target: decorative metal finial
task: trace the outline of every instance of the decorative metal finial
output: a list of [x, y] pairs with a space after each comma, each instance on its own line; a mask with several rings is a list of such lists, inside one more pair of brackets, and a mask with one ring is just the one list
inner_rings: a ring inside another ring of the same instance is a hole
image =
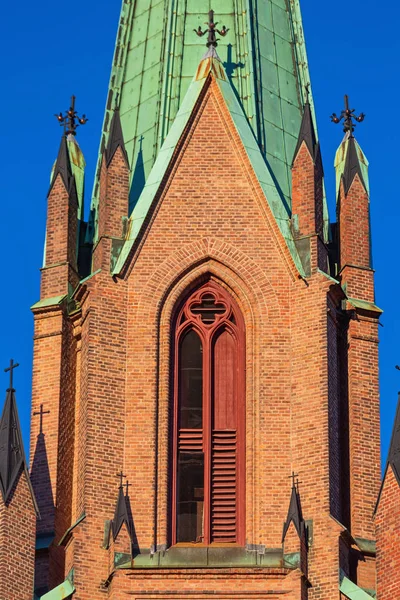
[[80, 118], [75, 108], [75, 98], [74, 94], [71, 98], [71, 105], [68, 111], [65, 111], [65, 116], [61, 112], [55, 115], [60, 125], [64, 127], [64, 132], [65, 136], [70, 134], [74, 136], [76, 135], [76, 130], [79, 125], [83, 125], [87, 123], [88, 119], [84, 113]]
[[356, 109], [349, 109], [349, 99], [347, 95], [344, 96], [345, 104], [345, 109], [341, 113], [339, 118], [334, 112], [330, 117], [332, 122], [336, 124], [340, 123], [343, 119], [344, 123], [343, 131], [346, 133], [349, 132], [352, 137], [354, 129], [356, 125], [353, 120], [357, 121], [358, 123], [362, 122], [365, 118], [365, 114], [361, 112], [359, 116], [354, 115]]
[[217, 48], [219, 39], [217, 39], [216, 34], [217, 33], [223, 37], [227, 34], [229, 30], [224, 25], [221, 30], [220, 30], [215, 27], [219, 24], [214, 22], [214, 11], [210, 9], [209, 14], [209, 22], [204, 24], [208, 25], [208, 29], [203, 31], [200, 25], [197, 30], [195, 28], [194, 32], [200, 37], [206, 34], [208, 34], [207, 44], [205, 45], [209, 48], [212, 47]]
[[289, 477], [291, 480], [292, 478], [292, 487], [295, 487], [296, 483], [296, 478], [298, 483], [298, 474], [296, 474], [293, 470], [292, 473]]
[[120, 472], [116, 474], [116, 478], [117, 476], [120, 480], [120, 484], [119, 487], [122, 488], [123, 488], [123, 478], [127, 478], [126, 477], [125, 473], [124, 475], [122, 469]]
[[13, 370], [19, 366], [19, 363], [14, 363], [13, 359], [10, 360], [10, 365], [9, 367], [4, 369], [4, 372], [9, 372], [10, 374], [10, 380], [9, 387], [7, 391], [10, 391], [14, 389], [13, 386]]

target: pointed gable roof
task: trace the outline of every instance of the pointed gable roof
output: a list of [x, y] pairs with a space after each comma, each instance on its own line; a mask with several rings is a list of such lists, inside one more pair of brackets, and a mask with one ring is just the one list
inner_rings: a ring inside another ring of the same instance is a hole
[[389, 466], [391, 466], [394, 475], [399, 486], [400, 486], [400, 392], [399, 392], [396, 412], [387, 460], [375, 508], [375, 512], [377, 512]]
[[351, 135], [348, 140], [348, 145], [344, 170], [343, 174], [343, 178], [345, 194], [347, 195], [356, 175], [358, 174], [361, 182], [368, 194], [368, 192], [362, 172], [359, 158], [356, 146], [355, 138]]
[[400, 394], [399, 394], [397, 407], [395, 419], [392, 434], [387, 462], [387, 466], [390, 464], [392, 468], [397, 481], [400, 486]]
[[304, 107], [300, 130], [295, 151], [293, 157], [293, 164], [301, 147], [304, 141], [314, 162], [316, 157], [317, 149], [317, 140], [316, 135], [310, 103], [307, 101]]
[[[139, 12], [134, 3], [122, 2], [121, 13], [105, 112], [95, 180], [92, 209], [96, 209], [98, 201], [99, 180], [103, 149], [108, 138], [112, 111], [116, 104], [120, 107], [122, 124], [130, 166], [135, 164], [139, 145], [138, 140], [143, 136], [143, 152], [146, 176], [150, 173], [183, 102], [198, 60], [205, 52], [205, 39], [197, 36], [193, 30], [207, 22], [210, 5], [207, 0], [197, 0], [194, 11], [187, 5], [176, 11], [171, 0], [149, 0]], [[249, 0], [245, 8], [234, 0], [225, 0], [216, 8], [215, 19], [229, 29], [229, 34], [218, 42], [218, 53], [228, 74], [230, 84], [241, 105], [263, 157], [268, 163], [277, 185], [288, 203], [290, 203], [290, 167], [300, 125], [305, 85], [310, 81], [300, 6], [300, 0], [286, 2], [274, 0]], [[96, 222], [93, 233], [96, 239]]]
[[212, 77], [217, 84], [254, 172], [257, 180], [265, 196], [265, 200], [271, 211], [290, 253], [294, 268], [302, 277], [306, 276], [294, 241], [290, 223], [290, 215], [289, 208], [279, 190], [269, 167], [263, 156], [247, 119], [232, 87], [223, 65], [216, 57], [205, 57], [198, 66], [197, 71], [187, 92], [172, 126], [146, 182], [145, 186], [138, 200], [130, 217], [128, 237], [125, 241], [114, 268], [112, 274], [119, 275], [122, 271], [138, 238], [154, 200], [162, 186], [163, 182], [186, 128], [191, 121], [192, 116], [209, 86]]
[[112, 532], [114, 540], [116, 539], [124, 523], [125, 524], [129, 535], [132, 541], [131, 525], [128, 507], [127, 503], [127, 499], [124, 494], [122, 484], [119, 489], [118, 497], [115, 510], [114, 517], [112, 523]]
[[300, 497], [295, 484], [293, 484], [292, 489], [290, 502], [287, 517], [283, 528], [282, 539], [282, 544], [284, 541], [287, 533], [291, 523], [293, 523], [298, 534], [300, 538], [303, 536], [305, 529], [305, 523], [303, 519], [302, 511], [301, 506]]
[[22, 436], [19, 421], [15, 398], [15, 393], [14, 389], [8, 389], [1, 419], [0, 426], [0, 487], [4, 502], [7, 502], [15, 482], [25, 464], [25, 459], [22, 440]]
[[48, 194], [50, 194], [58, 174], [60, 174], [64, 184], [65, 188], [69, 191], [71, 182], [72, 175], [72, 171], [69, 154], [67, 143], [67, 138], [64, 134], [61, 139], [60, 145], [55, 165], [52, 174], [50, 188]]
[[107, 166], [109, 165], [118, 147], [120, 147], [127, 165], [129, 169], [129, 162], [125, 147], [124, 138], [123, 136], [121, 122], [119, 109], [117, 107], [114, 111], [113, 116], [111, 122], [107, 145], [105, 151], [105, 157]]

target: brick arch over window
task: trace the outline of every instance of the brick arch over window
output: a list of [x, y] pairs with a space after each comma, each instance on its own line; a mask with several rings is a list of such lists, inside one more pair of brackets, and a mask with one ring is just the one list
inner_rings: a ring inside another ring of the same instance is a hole
[[[165, 259], [144, 286], [141, 282], [137, 290], [137, 315], [141, 323], [153, 323], [158, 334], [155, 345], [154, 364], [156, 375], [154, 390], [154, 429], [155, 435], [154, 454], [156, 469], [156, 484], [150, 500], [154, 510], [153, 547], [166, 548], [171, 540], [171, 520], [168, 508], [171, 483], [169, 442], [171, 438], [171, 413], [173, 402], [171, 384], [171, 345], [173, 322], [176, 309], [191, 291], [210, 280], [225, 289], [238, 305], [245, 322], [246, 366], [246, 543], [253, 544], [259, 543], [263, 521], [261, 512], [264, 495], [256, 475], [260, 468], [262, 442], [259, 425], [260, 413], [260, 351], [259, 347], [260, 329], [266, 326], [271, 330], [273, 323], [280, 323], [282, 308], [272, 282], [265, 271], [254, 260], [226, 242], [211, 238], [204, 238], [177, 250]], [[133, 445], [127, 447], [127, 453], [134, 461]]]
[[189, 295], [176, 312], [172, 334], [172, 375], [174, 392], [172, 459], [171, 538], [172, 543], [236, 543], [244, 545], [245, 528], [245, 366], [244, 321], [236, 302], [223, 288], [213, 281], [208, 281]]

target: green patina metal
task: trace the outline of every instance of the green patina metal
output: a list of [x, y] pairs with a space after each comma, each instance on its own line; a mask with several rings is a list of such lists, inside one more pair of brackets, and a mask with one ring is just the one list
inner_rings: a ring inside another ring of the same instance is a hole
[[[84, 195], [85, 171], [86, 163], [82, 152], [76, 139], [73, 135], [70, 134], [66, 136], [69, 160], [72, 174], [74, 177], [77, 195], [78, 205], [77, 211], [78, 221], [77, 244], [77, 256], [79, 252], [80, 234], [81, 223], [84, 219]], [[46, 232], [43, 256], [43, 268], [46, 263], [46, 242], [47, 234]], [[57, 161], [55, 161], [52, 168], [50, 178], [50, 184], [53, 180], [54, 171]]]
[[344, 596], [350, 600], [370, 600], [376, 596], [371, 595], [351, 581], [347, 577], [343, 577], [340, 586], [340, 591]]
[[[86, 163], [82, 152], [74, 135], [67, 135], [67, 144], [68, 152], [72, 174], [74, 176], [78, 200], [78, 219], [83, 221], [84, 215], [84, 180]], [[56, 165], [56, 161], [55, 161], [51, 171], [50, 182], [53, 180], [54, 169]]]
[[[344, 174], [347, 154], [349, 147], [349, 139], [348, 134], [346, 134], [336, 153], [334, 164], [336, 172], [336, 198], [339, 199], [339, 194], [341, 181]], [[354, 139], [358, 160], [364, 183], [369, 196], [369, 184], [368, 169], [369, 163], [358, 142]]]
[[67, 143], [72, 171], [75, 181], [78, 199], [78, 219], [83, 221], [84, 215], [84, 179], [86, 163], [82, 152], [75, 137], [70, 134], [67, 138]]
[[200, 63], [197, 73], [188, 89], [174, 122], [159, 153], [142, 192], [133, 210], [130, 220], [128, 234], [113, 271], [113, 276], [120, 273], [139, 234], [145, 219], [159, 189], [175, 149], [210, 73], [215, 77], [259, 182], [264, 192], [266, 200], [285, 240], [297, 269], [302, 276], [306, 275], [293, 238], [290, 226], [290, 210], [287, 204], [283, 201], [275, 184], [274, 178], [263, 156], [257, 141], [223, 67], [219, 61], [213, 58], [207, 58]]
[[61, 304], [63, 301], [68, 296], [64, 295], [60, 295], [55, 297], [47, 298], [41, 300], [31, 306], [31, 310], [39, 309], [40, 308], [44, 308]]
[[300, 552], [296, 552], [294, 553], [284, 554], [283, 559], [283, 563], [285, 567], [294, 569], [295, 568], [299, 568], [300, 566], [301, 559]]
[[70, 537], [70, 535], [75, 528], [86, 518], [86, 514], [82, 512], [82, 515], [78, 518], [76, 522], [71, 525], [66, 531], [58, 543], [58, 547], [66, 544]]
[[[209, 0], [124, 0], [122, 7], [103, 127], [92, 205], [92, 223], [90, 229], [96, 242], [96, 213], [101, 156], [106, 144], [113, 110], [118, 105], [131, 173], [131, 209], [135, 205], [185, 98], [200, 59], [206, 50], [203, 40], [197, 37], [193, 30], [208, 21]], [[290, 206], [290, 168], [300, 126], [305, 86], [309, 79], [299, 0], [213, 0], [212, 5], [218, 21], [229, 28], [229, 34], [219, 42], [218, 53], [224, 65], [228, 80], [253, 131], [259, 149], [270, 168], [275, 186], [284, 201]], [[325, 206], [326, 224], [328, 218]]]
[[74, 575], [74, 570], [72, 569], [63, 583], [62, 583], [45, 594], [41, 596], [40, 600], [66, 600], [70, 598], [75, 591], [75, 588], [73, 583]]
[[244, 548], [212, 547], [172, 547], [165, 551], [153, 553], [143, 551], [139, 554], [134, 555], [133, 565], [129, 556], [121, 555], [117, 557], [120, 562], [114, 566], [119, 569], [130, 568], [148, 568], [152, 569], [163, 568], [228, 568], [232, 567], [255, 568], [288, 568], [293, 569], [297, 567], [292, 564], [284, 564], [282, 548], [274, 549], [265, 549], [262, 554], [255, 551], [249, 551]]
[[[383, 310], [373, 303], [363, 300], [351, 298], [350, 297], [346, 300], [354, 307], [362, 310], [369, 311], [381, 314], [383, 313]], [[368, 540], [364, 540], [360, 538], [356, 538], [357, 543], [360, 549], [364, 551], [364, 547], [359, 544], [368, 544], [368, 547], [371, 547], [371, 545], [376, 543]]]

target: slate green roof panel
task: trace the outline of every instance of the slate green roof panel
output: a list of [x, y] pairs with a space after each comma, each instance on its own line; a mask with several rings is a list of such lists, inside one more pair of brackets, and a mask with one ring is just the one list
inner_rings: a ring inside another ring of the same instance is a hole
[[75, 588], [72, 582], [67, 578], [64, 582], [52, 590], [41, 596], [40, 600], [66, 600], [70, 598], [75, 591]]
[[348, 579], [347, 577], [344, 577], [340, 586], [340, 591], [344, 596], [350, 600], [369, 600], [373, 599], [373, 597]]
[[[101, 155], [106, 143], [112, 112], [117, 104], [120, 109], [121, 123], [130, 165], [132, 183], [138, 159], [143, 167], [144, 179], [148, 177], [184, 99], [200, 60], [206, 51], [205, 38], [200, 38], [192, 31], [200, 25], [205, 28], [211, 3], [207, 0], [123, 0], [105, 115], [92, 203], [95, 214], [98, 195], [98, 179]], [[228, 35], [219, 41], [218, 51], [230, 84], [238, 99], [263, 155], [267, 161], [279, 192], [286, 205], [290, 207], [291, 183], [290, 168], [300, 126], [305, 84], [309, 82], [309, 76], [298, 0], [213, 0], [212, 5], [217, 21], [229, 29]], [[140, 189], [132, 194], [137, 198], [140, 194]], [[96, 240], [96, 223], [94, 223], [94, 237]], [[325, 206], [325, 220], [327, 223], [327, 210]]]

